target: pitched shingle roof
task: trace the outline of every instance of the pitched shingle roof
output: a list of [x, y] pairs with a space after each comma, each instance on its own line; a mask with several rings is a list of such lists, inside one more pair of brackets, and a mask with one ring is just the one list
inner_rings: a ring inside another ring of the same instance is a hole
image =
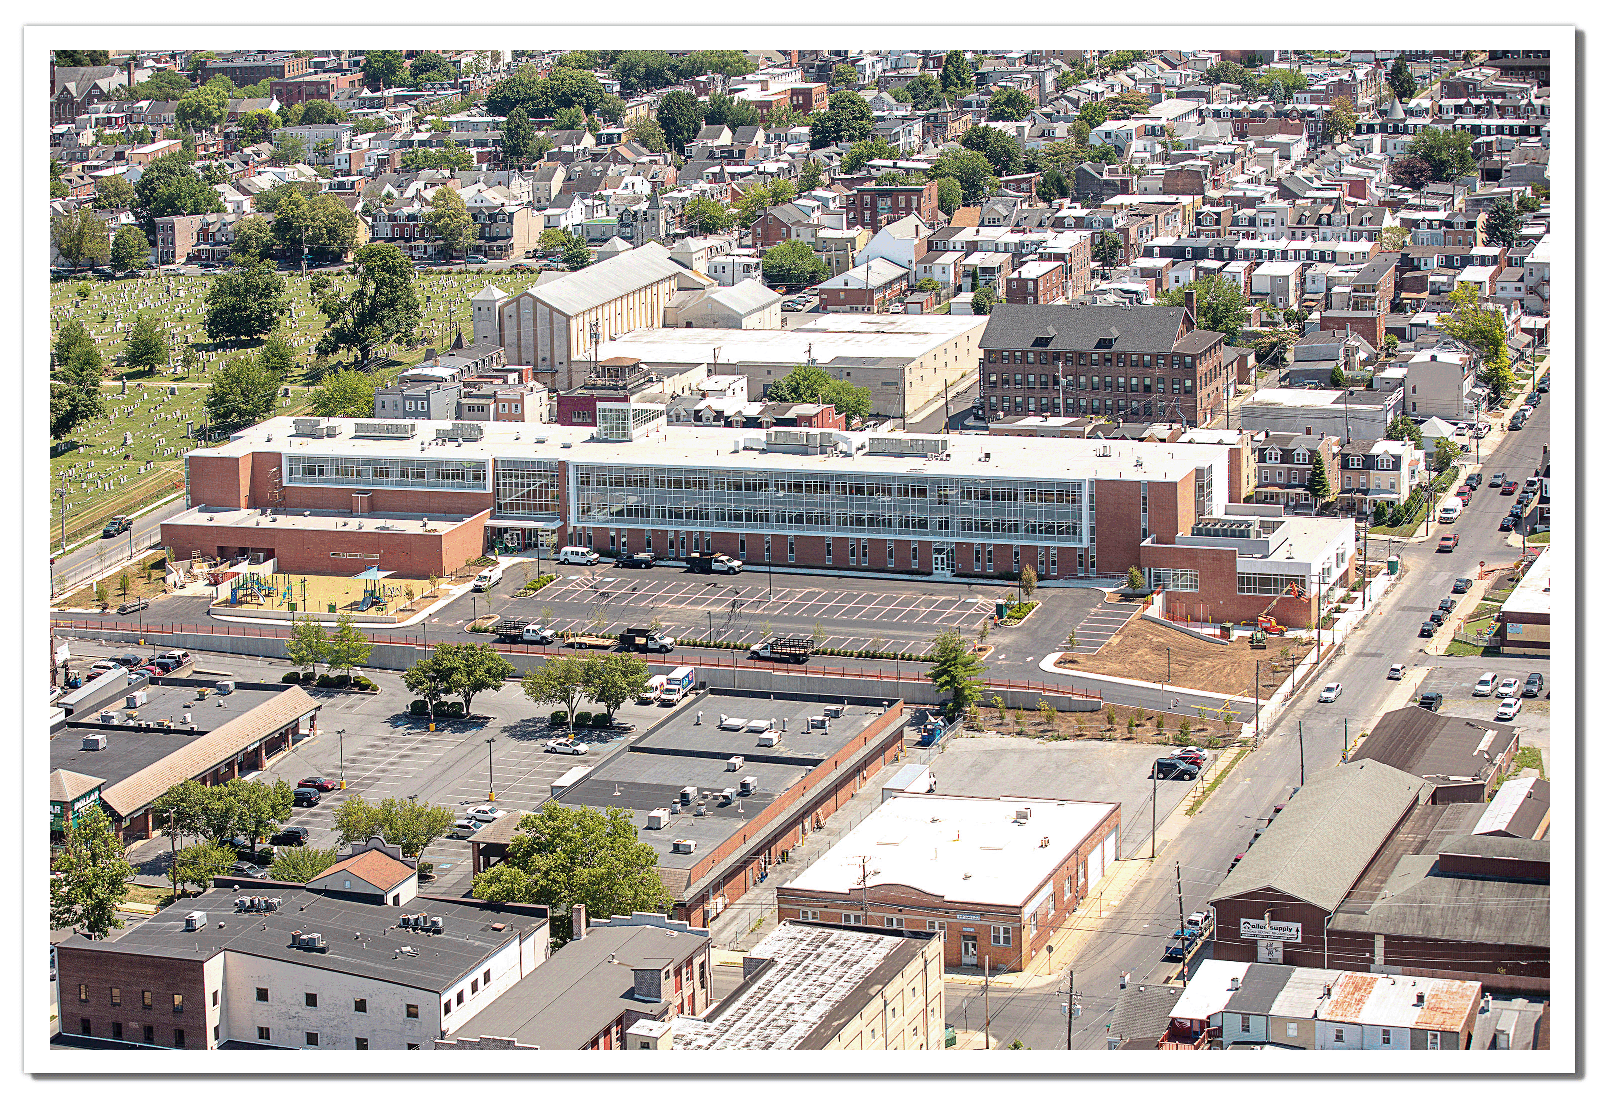
[[101, 800], [120, 816], [125, 817], [145, 807], [176, 784], [201, 775], [236, 756], [246, 748], [318, 709], [322, 705], [297, 686], [292, 686], [248, 712], [209, 733], [194, 739], [171, 754], [102, 792]]
[[[1025, 305], [996, 304], [979, 345], [984, 348], [1089, 349], [1104, 339], [1111, 341], [1101, 349], [1167, 351], [1175, 348], [1185, 313], [1184, 309], [1163, 307], [1127, 308], [1116, 306]], [[1220, 339], [1220, 334], [1206, 334]]]
[[358, 878], [379, 890], [386, 891], [398, 885], [416, 873], [415, 869], [374, 848], [334, 864], [326, 871], [308, 881], [308, 885], [321, 883], [338, 875], [347, 875]]
[[70, 802], [82, 795], [100, 786], [104, 782], [100, 778], [62, 769], [57, 769], [50, 774], [50, 800], [54, 802]]

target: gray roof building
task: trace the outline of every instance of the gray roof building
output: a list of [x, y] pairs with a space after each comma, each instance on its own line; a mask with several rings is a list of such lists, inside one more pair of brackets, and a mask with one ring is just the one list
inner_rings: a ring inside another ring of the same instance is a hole
[[[1519, 741], [1517, 729], [1503, 722], [1487, 723], [1439, 714], [1420, 706], [1408, 706], [1385, 714], [1352, 755], [1352, 760], [1373, 759], [1432, 782], [1436, 788], [1433, 798], [1438, 801], [1458, 801], [1473, 794], [1472, 801], [1484, 801], [1487, 787], [1508, 768]], [[1459, 794], [1442, 798], [1440, 793], [1458, 790]]]

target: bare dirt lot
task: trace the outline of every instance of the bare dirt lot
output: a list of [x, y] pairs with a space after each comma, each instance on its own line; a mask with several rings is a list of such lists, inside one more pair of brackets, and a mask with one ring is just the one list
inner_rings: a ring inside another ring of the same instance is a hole
[[1097, 712], [1040, 712], [1033, 710], [1000, 708], [990, 705], [978, 707], [975, 733], [1018, 736], [1048, 741], [1073, 740], [1113, 741], [1149, 745], [1194, 745], [1214, 749], [1222, 748], [1237, 739], [1239, 728], [1236, 719], [1227, 723], [1173, 715], [1126, 706], [1108, 706]]
[[1270, 638], [1266, 649], [1252, 649], [1246, 634], [1225, 645], [1202, 640], [1148, 621], [1133, 619], [1093, 655], [1065, 653], [1055, 662], [1058, 668], [1158, 683], [1168, 682], [1168, 654], [1170, 649], [1170, 680], [1175, 686], [1232, 695], [1254, 695], [1258, 661], [1263, 697], [1284, 680], [1290, 667], [1304, 658], [1308, 643]]

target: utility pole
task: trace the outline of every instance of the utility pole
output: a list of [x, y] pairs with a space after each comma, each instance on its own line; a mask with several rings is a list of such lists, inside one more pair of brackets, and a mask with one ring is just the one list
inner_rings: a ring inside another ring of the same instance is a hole
[[984, 1005], [984, 1030], [985, 1050], [990, 1049], [990, 1025], [991, 1021], [989, 1007], [989, 954], [984, 955], [984, 985], [983, 989]]
[[336, 733], [339, 739], [340, 771], [340, 790], [346, 789], [345, 769], [343, 753], [343, 737], [346, 731], [343, 729], [338, 729]]
[[1067, 1011], [1067, 1049], [1072, 1050], [1072, 1044], [1073, 1016], [1077, 1008], [1075, 998], [1075, 978], [1073, 970], [1069, 970], [1069, 989]]
[[1305, 780], [1304, 740], [1303, 733], [1303, 721], [1297, 722], [1300, 757], [1300, 783], [1303, 787]]
[[1349, 739], [1348, 718], [1344, 718], [1344, 749], [1341, 759], [1341, 763], [1345, 761], [1348, 757]]
[[1255, 663], [1255, 712], [1254, 716], [1255, 728], [1255, 742], [1258, 747], [1260, 741], [1262, 720], [1260, 714], [1260, 662], [1258, 659]]
[[1158, 768], [1153, 764], [1151, 773], [1152, 783], [1152, 849], [1150, 859], [1154, 862], [1156, 855], [1156, 845], [1157, 811], [1156, 806], [1157, 798]]
[[[1178, 916], [1179, 920], [1178, 925], [1180, 930], [1186, 929], [1181, 874], [1181, 864], [1175, 860], [1175, 870], [1177, 890]], [[1182, 970], [1182, 983], [1187, 986], [1187, 979], [1189, 956], [1189, 942], [1184, 940], [1184, 956]]]
[[943, 434], [949, 434], [950, 424], [949, 391], [949, 387], [948, 378], [944, 382], [944, 405], [945, 419], [944, 423]]

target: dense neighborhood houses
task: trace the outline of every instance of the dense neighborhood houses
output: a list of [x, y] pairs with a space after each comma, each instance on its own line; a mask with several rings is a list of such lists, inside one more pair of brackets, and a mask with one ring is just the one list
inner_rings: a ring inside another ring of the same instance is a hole
[[48, 105], [51, 455], [49, 775], [50, 829], [50, 1055], [64, 1071], [110, 1051], [414, 1051], [426, 1070], [571, 1071], [548, 1052], [658, 1051], [660, 1067], [714, 1071], [715, 1052], [895, 1051], [936, 1069], [995, 1050], [1051, 1050], [1059, 1073], [1085, 1048], [1164, 1072], [1196, 1051], [1302, 1050], [1334, 1073], [1387, 1049], [1427, 1064], [1501, 1050], [1556, 1057], [1578, 1014], [1562, 920], [1573, 853], [1571, 676], [1571, 534], [1553, 518], [1573, 409], [1547, 397], [1556, 360], [1573, 386], [1562, 237], [1573, 209], [1559, 144], [1572, 112], [1560, 50], [1504, 49], [1492, 28], [1477, 49], [1366, 48], [916, 49], [490, 49], [53, 50]]

